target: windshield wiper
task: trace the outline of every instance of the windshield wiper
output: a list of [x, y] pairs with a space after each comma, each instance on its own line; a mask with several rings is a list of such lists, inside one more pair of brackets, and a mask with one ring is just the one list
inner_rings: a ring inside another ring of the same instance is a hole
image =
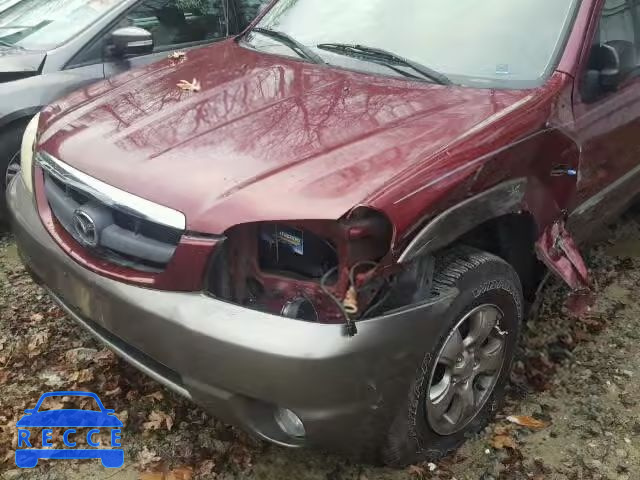
[[252, 32], [256, 32], [274, 39], [285, 45], [298, 54], [299, 56], [315, 63], [323, 64], [325, 63], [323, 59], [306, 46], [293, 38], [287, 34], [283, 32], [257, 27], [249, 31]]
[[[325, 43], [317, 45], [317, 48], [340, 54], [351, 56], [364, 60], [372, 61], [386, 66], [405, 76], [409, 73], [396, 66], [404, 66], [410, 68], [424, 77], [436, 83], [443, 85], [451, 85], [453, 82], [445, 75], [431, 68], [388, 51], [382, 49], [357, 45], [334, 43]], [[420, 78], [413, 75], [409, 75], [415, 78]]]

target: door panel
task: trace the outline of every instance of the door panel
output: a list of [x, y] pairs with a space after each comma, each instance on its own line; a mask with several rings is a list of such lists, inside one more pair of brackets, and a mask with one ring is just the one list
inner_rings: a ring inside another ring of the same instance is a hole
[[77, 78], [78, 82], [83, 84], [95, 82], [104, 79], [104, 72], [101, 64], [89, 64], [80, 66], [66, 68], [65, 72], [71, 74]]
[[[607, 92], [591, 104], [583, 102], [580, 95], [580, 84], [577, 85], [574, 106], [577, 139], [582, 149], [575, 207], [604, 191], [609, 186], [640, 165], [640, 77], [637, 69], [626, 77], [616, 91]], [[599, 25], [592, 44], [603, 45], [621, 42], [628, 46], [635, 60], [635, 65], [639, 65], [640, 51], [637, 44], [640, 37], [640, 26], [637, 22], [639, 9], [634, 0], [606, 0], [599, 19]]]

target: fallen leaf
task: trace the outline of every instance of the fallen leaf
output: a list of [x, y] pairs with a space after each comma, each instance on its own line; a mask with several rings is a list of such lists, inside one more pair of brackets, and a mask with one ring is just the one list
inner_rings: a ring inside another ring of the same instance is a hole
[[529, 416], [508, 416], [507, 420], [512, 423], [529, 428], [535, 429], [539, 429], [546, 428], [549, 424], [546, 422], [541, 421]]
[[29, 341], [28, 345], [28, 349], [30, 353], [35, 354], [39, 354], [39, 347], [45, 344], [49, 338], [49, 334], [45, 331], [41, 331], [32, 336]]
[[77, 364], [82, 367], [86, 366], [93, 360], [94, 356], [98, 353], [97, 350], [89, 348], [79, 347], [67, 351], [64, 355], [66, 361], [70, 363]]
[[490, 444], [496, 449], [502, 449], [506, 448], [515, 449], [517, 448], [517, 444], [514, 439], [510, 436], [506, 435], [496, 435], [491, 439]]
[[59, 410], [64, 409], [65, 405], [65, 403], [64, 399], [60, 400], [58, 398], [60, 397], [50, 397], [46, 399], [41, 407], [47, 410]]
[[415, 476], [419, 478], [423, 478], [426, 474], [427, 472], [425, 468], [421, 466], [417, 465], [410, 465], [407, 469], [407, 473], [410, 475]]
[[125, 427], [127, 425], [129, 416], [129, 412], [127, 410], [123, 410], [123, 411], [117, 413], [116, 415], [117, 417]]
[[82, 369], [71, 374], [70, 380], [77, 383], [86, 383], [91, 381], [94, 377], [93, 371], [89, 369]]
[[493, 428], [493, 433], [496, 435], [503, 435], [508, 434], [510, 430], [513, 427], [509, 426], [497, 425]]
[[167, 430], [171, 431], [173, 424], [173, 418], [169, 415], [163, 412], [158, 410], [154, 410], [149, 414], [147, 422], [144, 422], [142, 426], [145, 431], [159, 430], [163, 425], [166, 425]]
[[144, 396], [143, 398], [147, 398], [158, 401], [162, 401], [164, 397], [161, 391], [157, 391], [150, 394]]
[[111, 351], [107, 349], [103, 349], [97, 353], [93, 356], [93, 360], [96, 362], [107, 363], [105, 364], [111, 363], [115, 361], [115, 354]]
[[209, 459], [200, 463], [197, 468], [197, 472], [199, 476], [207, 476], [207, 478], [215, 476], [214, 470], [216, 465], [214, 461]]
[[197, 92], [201, 90], [201, 86], [198, 80], [194, 78], [192, 82], [189, 82], [185, 80], [181, 80], [177, 85], [177, 87], [184, 91]]
[[140, 467], [144, 468], [151, 464], [159, 462], [162, 459], [156, 453], [156, 452], [148, 449], [145, 445], [142, 450], [138, 454], [137, 460]]
[[168, 55], [168, 58], [172, 60], [181, 60], [186, 58], [186, 52], [182, 51], [174, 51]]
[[108, 397], [118, 395], [123, 391], [121, 389], [118, 385], [117, 387], [111, 390], [105, 392], [104, 395]]

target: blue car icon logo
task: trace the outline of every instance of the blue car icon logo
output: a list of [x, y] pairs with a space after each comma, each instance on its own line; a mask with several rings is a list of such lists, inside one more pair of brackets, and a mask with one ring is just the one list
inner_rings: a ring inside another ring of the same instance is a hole
[[[21, 468], [34, 468], [40, 459], [100, 459], [104, 467], [111, 468], [120, 468], [124, 462], [124, 454], [120, 444], [122, 423], [114, 414], [114, 410], [105, 409], [97, 394], [89, 392], [81, 392], [63, 391], [45, 393], [40, 398], [34, 408], [25, 410], [26, 415], [22, 416], [16, 425], [18, 429], [18, 445], [15, 455], [15, 464]], [[89, 397], [94, 399], [100, 410], [62, 409], [38, 411], [45, 399], [54, 396], [61, 396]], [[64, 445], [70, 448], [54, 449], [51, 442], [53, 429], [57, 427], [64, 429], [63, 438]], [[86, 443], [90, 448], [75, 448], [79, 428], [90, 428], [86, 434]], [[104, 448], [96, 437], [102, 432], [100, 429], [110, 429], [110, 437], [109, 448]], [[35, 428], [42, 428], [42, 448], [33, 448], [36, 439], [30, 436]]]

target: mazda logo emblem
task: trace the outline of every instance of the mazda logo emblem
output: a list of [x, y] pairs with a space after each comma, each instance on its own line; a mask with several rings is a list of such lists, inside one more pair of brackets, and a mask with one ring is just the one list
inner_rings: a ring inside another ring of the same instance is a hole
[[89, 214], [81, 210], [75, 210], [73, 217], [73, 227], [75, 235], [79, 242], [88, 247], [98, 247], [98, 232], [94, 221]]

